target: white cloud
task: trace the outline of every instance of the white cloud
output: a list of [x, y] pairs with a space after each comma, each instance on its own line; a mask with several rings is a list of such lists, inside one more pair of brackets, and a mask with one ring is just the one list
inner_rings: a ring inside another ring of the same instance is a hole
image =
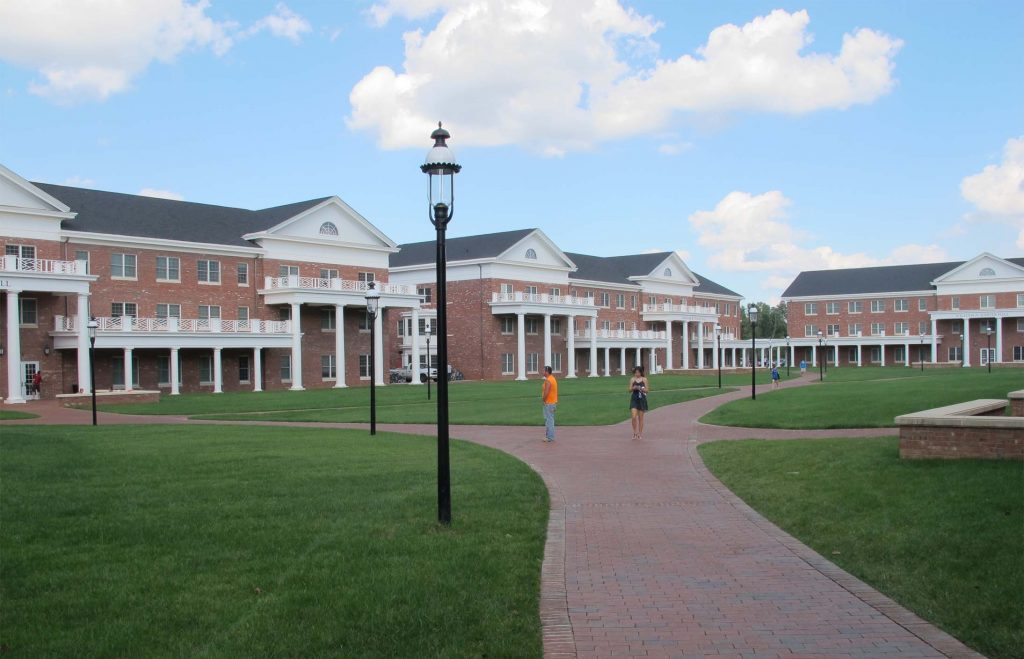
[[[278, 3], [273, 13], [259, 20], [247, 30], [247, 35], [254, 35], [265, 30], [270, 31], [274, 36], [286, 38], [295, 43], [301, 42], [301, 35], [312, 30], [310, 23], [304, 18], [294, 12], [283, 3]], [[330, 39], [334, 41], [335, 36]]]
[[980, 212], [969, 215], [966, 219], [970, 221], [994, 221], [1007, 224], [1019, 231], [1016, 246], [1024, 250], [1024, 137], [1009, 139], [1004, 147], [1003, 159], [1000, 164], [986, 166], [980, 173], [965, 177], [962, 181], [960, 187], [963, 197], [977, 207]]
[[184, 201], [184, 196], [179, 193], [167, 190], [152, 188], [144, 188], [139, 191], [139, 195], [144, 196], [171, 200], [180, 201]]
[[796, 114], [872, 102], [893, 88], [892, 60], [903, 42], [867, 28], [845, 35], [838, 54], [803, 53], [811, 41], [808, 13], [777, 10], [742, 26], [726, 25], [715, 28], [698, 52], [671, 60], [654, 60], [659, 44], [652, 38], [661, 25], [614, 0], [392, 0], [371, 7], [371, 20], [382, 25], [397, 16], [415, 20], [442, 13], [432, 30], [405, 32], [405, 59], [402, 71], [378, 65], [351, 89], [349, 128], [374, 132], [383, 148], [421, 146], [432, 124], [441, 118], [455, 129], [459, 145], [524, 144], [539, 152], [557, 155], [570, 150], [591, 148], [602, 141], [661, 132], [677, 112], [715, 113], [734, 110], [755, 110]]
[[693, 148], [693, 144], [689, 142], [676, 142], [674, 143], [667, 143], [661, 144], [658, 148], [658, 152], [664, 155], [673, 156], [678, 155]]
[[[227, 52], [239, 36], [246, 36], [234, 22], [214, 20], [207, 15], [209, 0], [134, 0], [123, 2], [92, 0], [4, 0], [0, 5], [0, 60], [37, 71], [42, 78], [30, 84], [30, 92], [59, 103], [100, 100], [124, 91], [154, 61], [171, 63], [184, 51], [208, 49], [218, 56]], [[256, 23], [273, 33], [296, 41], [302, 20], [281, 4], [274, 13]]]
[[696, 211], [689, 218], [690, 225], [698, 235], [698, 243], [710, 252], [707, 261], [712, 267], [723, 270], [767, 273], [762, 283], [766, 289], [778, 290], [786, 287], [800, 271], [915, 263], [938, 262], [948, 258], [944, 250], [936, 245], [907, 244], [896, 247], [887, 255], [879, 257], [860, 252], [846, 254], [825, 245], [806, 245], [809, 239], [806, 233], [791, 226], [786, 213], [792, 202], [777, 190], [757, 195], [735, 190], [726, 196], [711, 210]]
[[88, 178], [75, 175], [70, 177], [69, 177], [63, 181], [63, 185], [74, 187], [92, 188], [95, 184], [95, 180]]

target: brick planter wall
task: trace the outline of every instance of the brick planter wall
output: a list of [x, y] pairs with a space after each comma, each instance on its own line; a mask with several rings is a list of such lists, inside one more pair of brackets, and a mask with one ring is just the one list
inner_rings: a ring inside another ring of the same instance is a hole
[[1024, 430], [1020, 427], [984, 427], [918, 426], [914, 427], [902, 427], [900, 431], [900, 457], [908, 459], [1001, 459], [1024, 460]]
[[1017, 391], [1011, 392], [1007, 395], [1010, 401], [1010, 414], [1015, 417], [1024, 417], [1024, 390], [1019, 390]]

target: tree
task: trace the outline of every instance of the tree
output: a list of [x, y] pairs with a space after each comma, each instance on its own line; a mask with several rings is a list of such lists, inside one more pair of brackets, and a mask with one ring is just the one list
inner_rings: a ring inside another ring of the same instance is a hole
[[[758, 310], [757, 338], [784, 338], [788, 335], [787, 306], [781, 302], [773, 307], [764, 301], [754, 303]], [[741, 339], [751, 339], [751, 328], [747, 312], [748, 304], [741, 308]]]

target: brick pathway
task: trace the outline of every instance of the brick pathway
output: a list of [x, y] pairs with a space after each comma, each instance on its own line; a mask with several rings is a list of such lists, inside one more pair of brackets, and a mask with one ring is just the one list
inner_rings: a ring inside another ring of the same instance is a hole
[[[853, 656], [956, 657], [981, 656], [838, 568], [761, 517], [731, 493], [707, 471], [696, 452], [697, 444], [718, 439], [876, 436], [893, 434], [892, 430], [784, 431], [714, 427], [700, 424], [695, 419], [726, 401], [749, 395], [749, 390], [662, 408], [648, 414], [644, 440], [632, 442], [629, 423], [603, 427], [559, 427], [556, 443], [545, 444], [542, 427], [452, 426], [452, 435], [501, 449], [523, 459], [542, 475], [551, 493], [551, 513], [542, 577], [541, 613], [546, 657], [738, 657]], [[39, 403], [25, 409], [45, 414], [39, 422], [89, 423], [89, 414]], [[104, 415], [100, 423], [178, 422], [182, 419]], [[433, 426], [381, 425], [382, 430], [433, 434]], [[458, 520], [458, 464], [453, 465], [453, 516]], [[332, 426], [351, 424], [302, 424]]]

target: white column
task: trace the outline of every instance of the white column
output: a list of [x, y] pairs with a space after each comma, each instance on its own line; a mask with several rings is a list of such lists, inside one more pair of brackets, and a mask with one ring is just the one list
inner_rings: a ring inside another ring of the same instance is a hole
[[689, 361], [690, 357], [689, 338], [689, 322], [684, 320], [682, 323], [683, 333], [682, 332], [683, 342], [682, 369], [689, 369], [690, 362]]
[[[335, 388], [343, 388], [347, 386], [346, 379], [345, 342], [344, 319], [344, 305], [335, 305], [335, 355], [336, 377]], [[413, 344], [418, 347], [418, 342]]]
[[[133, 362], [133, 348], [124, 348], [124, 375], [125, 391], [133, 391]], [[125, 315], [126, 322], [130, 322], [130, 318]]]
[[551, 341], [551, 314], [544, 314], [543, 318], [544, 336], [544, 364], [540, 365], [542, 367], [551, 365], [552, 342]]
[[995, 326], [995, 363], [1002, 363], [1003, 348], [1002, 343], [1003, 338], [1002, 333], [1003, 318], [997, 318], [994, 320]]
[[673, 358], [672, 354], [673, 350], [672, 331], [672, 323], [669, 319], [665, 321], [666, 331], [666, 356], [665, 369], [673, 369]]
[[179, 376], [179, 347], [172, 347], [170, 350], [170, 365], [171, 395], [180, 395]]
[[597, 364], [597, 316], [595, 315], [591, 320], [591, 325], [590, 360], [590, 370], [589, 377], [597, 377], [599, 376]]
[[789, 346], [789, 350], [787, 359], [787, 363], [792, 367], [795, 361], [795, 346], [791, 345]]
[[[378, 386], [384, 386], [384, 361], [383, 338], [383, 308], [379, 308], [374, 320], [374, 354], [375, 384]], [[439, 368], [444, 368], [444, 365], [439, 365]]]
[[[635, 348], [635, 362], [634, 366], [638, 365], [643, 367], [642, 352], [642, 348]], [[646, 373], [646, 368], [645, 371]]]
[[604, 356], [605, 360], [605, 374], [604, 372], [605, 377], [610, 377], [611, 373], [610, 364], [610, 347], [605, 347], [605, 352]]
[[881, 362], [880, 364], [883, 368], [886, 364], [886, 352], [885, 348], [886, 348], [885, 344], [880, 344], [880, 350]]
[[649, 361], [649, 367], [651, 372], [655, 372], [657, 364], [656, 361], [656, 348], [650, 348]]
[[21, 365], [20, 318], [20, 307], [19, 296], [20, 290], [9, 290], [6, 297], [7, 307], [7, 346], [6, 350], [7, 362], [8, 392], [7, 403], [26, 403], [22, 388]]
[[817, 344], [812, 343], [811, 347], [812, 349], [812, 362], [811, 366], [817, 368]]
[[970, 331], [969, 318], [965, 316], [962, 321], [964, 341], [963, 342], [963, 367], [971, 367], [970, 352], [971, 354], [970, 345]]
[[301, 306], [298, 302], [290, 304], [291, 310], [292, 350], [291, 351], [291, 377], [292, 381], [291, 390], [303, 390], [302, 350], [301, 343], [302, 332], [301, 331]]
[[938, 360], [938, 353], [937, 348], [938, 344], [937, 337], [937, 321], [933, 316], [931, 319], [931, 329], [932, 341], [931, 360], [934, 365]]
[[730, 364], [732, 368], [736, 368], [737, 364], [737, 350], [735, 347], [730, 350], [732, 350], [731, 355], [731, 364]]
[[857, 366], [860, 367], [862, 366], [862, 345], [858, 343], [856, 346], [857, 350]]
[[909, 342], [904, 344], [905, 352], [905, 364], [904, 362], [905, 367], [909, 367], [910, 366], [909, 347], [910, 346]]
[[[526, 360], [525, 337], [525, 314], [521, 313], [517, 313], [517, 373], [516, 380], [526, 380]], [[438, 368], [444, 368], [440, 364]]]
[[567, 339], [568, 343], [567, 348], [567, 378], [576, 378], [575, 343], [575, 316], [569, 314], [568, 318]]
[[222, 348], [216, 346], [213, 350], [213, 368], [214, 386], [213, 393], [222, 393]]
[[77, 378], [79, 390], [85, 392], [91, 392], [93, 386], [90, 377], [89, 350], [90, 345], [88, 331], [89, 312], [88, 295], [80, 294], [77, 298], [77, 351]]
[[254, 384], [253, 392], [259, 392], [263, 391], [262, 384], [262, 379], [263, 375], [262, 370], [262, 349], [258, 346], [253, 348], [253, 360], [254, 368], [253, 372]]
[[622, 347], [620, 350], [620, 370], [623, 375], [627, 374], [626, 355], [626, 348]]
[[697, 326], [698, 350], [698, 368], [703, 369], [705, 365], [704, 356], [704, 323], [698, 321]]
[[[412, 330], [410, 339], [411, 341], [411, 371], [412, 375], [411, 384], [420, 385], [419, 371], [420, 363], [420, 355], [419, 310], [413, 307], [411, 317]], [[429, 372], [430, 364], [426, 363], [426, 369], [427, 377], [429, 377]], [[343, 384], [335, 386], [345, 386]]]

